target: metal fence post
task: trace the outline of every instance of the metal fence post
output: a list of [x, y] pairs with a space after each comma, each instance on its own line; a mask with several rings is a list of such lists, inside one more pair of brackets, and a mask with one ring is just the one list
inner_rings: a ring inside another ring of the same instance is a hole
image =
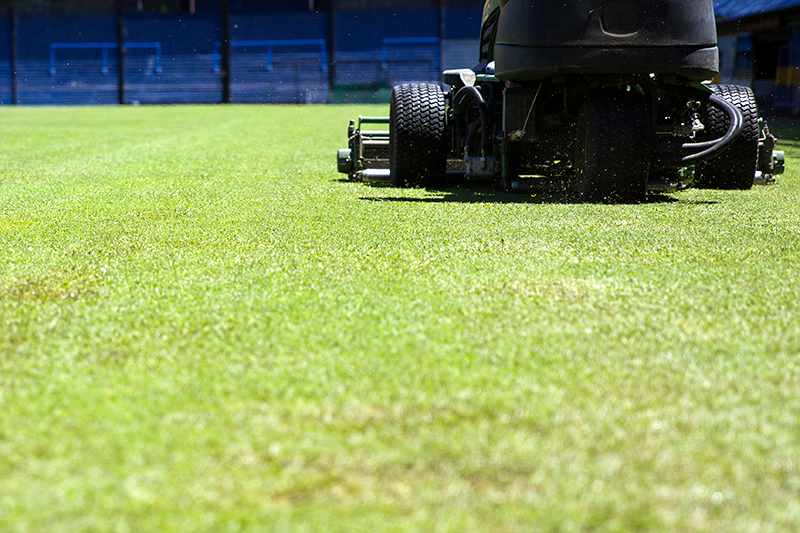
[[222, 103], [230, 103], [231, 99], [230, 58], [231, 54], [230, 8], [229, 0], [221, 0], [220, 5], [220, 20], [221, 64]]
[[333, 104], [335, 100], [336, 70], [336, 52], [337, 48], [336, 29], [336, 0], [331, 0], [328, 16], [328, 42], [327, 46], [328, 64], [328, 80], [330, 92], [330, 100]]
[[125, 63], [124, 32], [123, 0], [117, 0], [116, 5], [117, 39], [118, 77], [118, 101], [119, 105], [125, 105]]
[[10, 8], [10, 15], [11, 53], [11, 82], [12, 102], [14, 106], [19, 104], [18, 86], [17, 83], [18, 57], [18, 46], [17, 19], [15, 10], [13, 4]]
[[444, 0], [439, 0], [438, 10], [439, 14], [439, 60], [438, 71], [440, 76], [444, 69], [444, 67], [446, 28], [446, 10]]

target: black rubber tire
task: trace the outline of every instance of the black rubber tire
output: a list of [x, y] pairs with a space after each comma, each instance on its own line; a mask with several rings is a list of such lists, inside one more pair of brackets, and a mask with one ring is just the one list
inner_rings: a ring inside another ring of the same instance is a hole
[[[756, 170], [758, 155], [759, 132], [757, 103], [752, 90], [748, 87], [733, 85], [717, 85], [712, 87], [715, 93], [734, 105], [741, 111], [744, 120], [741, 134], [732, 144], [717, 157], [696, 166], [694, 187], [712, 189], [739, 189], [744, 190], [752, 188]], [[706, 130], [708, 139], [722, 138], [729, 126], [730, 120], [724, 112], [709, 104], [707, 113]]]
[[581, 106], [578, 121], [574, 164], [577, 193], [582, 201], [596, 202], [607, 201], [642, 201], [646, 194], [651, 158], [651, 138], [650, 115], [645, 97], [632, 91], [614, 90], [601, 90], [587, 96]]
[[426, 187], [438, 185], [443, 181], [446, 174], [447, 153], [446, 132], [446, 103], [441, 87], [437, 85], [424, 83], [413, 83], [395, 86], [392, 91], [390, 111], [390, 181], [392, 185], [400, 187]]

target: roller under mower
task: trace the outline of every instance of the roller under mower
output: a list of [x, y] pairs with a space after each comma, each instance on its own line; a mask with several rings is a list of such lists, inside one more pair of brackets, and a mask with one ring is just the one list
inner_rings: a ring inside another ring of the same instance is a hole
[[[759, 181], [771, 181], [784, 170], [783, 152], [774, 151], [775, 140], [759, 116], [754, 94], [748, 86], [710, 84], [720, 69], [712, 0], [565, 0], [488, 0], [484, 8], [478, 65], [474, 68], [444, 71], [441, 84], [409, 83], [393, 87], [389, 117], [361, 117], [349, 124], [349, 147], [338, 152], [338, 170], [353, 179], [404, 187], [437, 187], [448, 177], [492, 182], [504, 190], [554, 189], [572, 193], [584, 201], [640, 200], [648, 191], [669, 192], [688, 186], [722, 189], [747, 189]], [[375, 130], [374, 124], [388, 124], [388, 131]]]

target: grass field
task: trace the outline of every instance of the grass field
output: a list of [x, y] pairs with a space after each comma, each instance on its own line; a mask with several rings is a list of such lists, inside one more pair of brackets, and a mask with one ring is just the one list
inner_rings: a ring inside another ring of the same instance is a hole
[[790, 167], [777, 184], [742, 192], [689, 190], [636, 205], [591, 205], [477, 189], [397, 190], [341, 181], [335, 170], [335, 150], [344, 146], [348, 118], [387, 111], [376, 107], [220, 107], [4, 108], [0, 119], [0, 532], [155, 531], [796, 531], [800, 520], [800, 172], [800, 126], [780, 128]]

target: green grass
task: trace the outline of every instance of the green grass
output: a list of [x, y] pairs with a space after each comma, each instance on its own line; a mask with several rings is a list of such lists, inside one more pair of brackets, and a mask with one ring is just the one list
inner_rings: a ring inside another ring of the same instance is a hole
[[0, 147], [0, 531], [44, 531], [722, 531], [794, 530], [800, 521], [800, 186], [798, 128], [787, 122], [779, 129], [790, 169], [776, 184], [742, 192], [690, 190], [637, 205], [585, 205], [481, 189], [399, 190], [345, 182], [335, 173], [335, 149], [345, 146], [346, 122], [358, 114], [382, 114], [379, 107], [221, 107], [3, 108]]

